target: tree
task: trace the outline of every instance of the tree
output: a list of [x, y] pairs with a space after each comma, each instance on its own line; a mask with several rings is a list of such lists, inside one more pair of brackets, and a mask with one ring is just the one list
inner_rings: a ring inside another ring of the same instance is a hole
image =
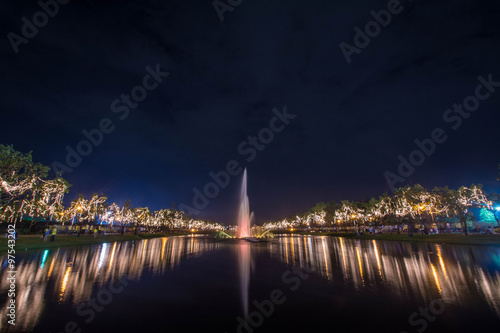
[[492, 213], [495, 220], [498, 226], [500, 227], [500, 219], [498, 215], [499, 213], [500, 215], [500, 194], [496, 193], [491, 193], [488, 197], [491, 201], [491, 205], [484, 208], [487, 209]]
[[106, 196], [101, 196], [95, 193], [92, 196], [90, 200], [86, 200], [83, 195], [84, 194], [79, 194], [78, 197], [71, 202], [71, 206], [66, 210], [64, 214], [71, 218], [72, 224], [76, 222], [80, 227], [79, 236], [83, 231], [83, 225], [85, 224], [96, 223], [98, 216], [102, 216], [106, 211], [106, 205], [105, 205], [107, 198]]
[[138, 229], [138, 224], [143, 225], [150, 225], [150, 221], [153, 217], [152, 213], [148, 207], [138, 207], [133, 210], [135, 217], [136, 225], [135, 232], [137, 235]]
[[14, 150], [13, 146], [0, 145], [0, 216], [4, 219], [9, 219], [15, 222], [22, 219], [23, 215], [33, 216], [31, 217], [45, 216], [49, 219], [57, 212], [61, 210], [62, 200], [70, 185], [66, 180], [60, 177], [51, 180], [47, 178], [50, 167], [37, 163], [33, 163], [31, 152], [25, 154]]
[[447, 207], [446, 212], [446, 216], [452, 215], [458, 218], [464, 230], [464, 234], [468, 236], [469, 209], [475, 207], [491, 206], [491, 202], [487, 198], [482, 188], [482, 185], [474, 185], [474, 184], [469, 187], [462, 186], [457, 190], [453, 190], [446, 187], [439, 189], [438, 190], [441, 197], [442, 204]]
[[331, 201], [327, 203], [324, 208], [325, 214], [325, 218], [326, 222], [330, 224], [330, 225], [334, 225], [335, 220], [336, 212], [339, 207], [339, 206], [335, 201]]
[[341, 201], [341, 206], [338, 212], [338, 219], [343, 223], [347, 225], [352, 224], [354, 229], [356, 233], [359, 233], [359, 221], [362, 211], [358, 208], [357, 203], [346, 200]]
[[482, 208], [481, 207], [479, 214], [479, 221], [482, 222], [491, 224], [495, 224], [496, 222], [495, 217], [492, 211]]
[[52, 180], [47, 180], [39, 179], [40, 185], [33, 188], [31, 192], [31, 197], [24, 199], [23, 212], [27, 215], [34, 217], [29, 227], [30, 231], [36, 221], [36, 217], [46, 216], [46, 226], [54, 216], [58, 221], [60, 218], [59, 214], [64, 210], [63, 201], [64, 196], [68, 191], [70, 185], [64, 178], [57, 178]]

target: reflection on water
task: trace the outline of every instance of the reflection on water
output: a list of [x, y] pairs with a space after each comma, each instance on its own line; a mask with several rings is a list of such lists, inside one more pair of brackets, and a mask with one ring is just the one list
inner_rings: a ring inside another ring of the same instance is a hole
[[240, 294], [243, 306], [243, 316], [246, 318], [248, 314], [249, 300], [248, 294], [249, 292], [250, 279], [251, 257], [251, 246], [248, 242], [239, 244], [237, 249], [238, 257], [238, 261], [240, 281]]
[[[500, 318], [500, 247], [483, 247], [354, 240], [340, 238], [300, 236], [278, 238], [271, 241], [255, 244], [242, 241], [218, 241], [206, 238], [176, 237], [130, 242], [111, 243], [78, 248], [46, 250], [18, 257], [16, 282], [17, 294], [16, 326], [12, 327], [4, 320], [0, 321], [0, 331], [8, 326], [13, 331], [31, 331], [47, 317], [46, 309], [54, 305], [62, 309], [73, 308], [92, 297], [96, 292], [122, 277], [137, 281], [147, 281], [156, 280], [178, 266], [186, 257], [195, 257], [217, 251], [218, 255], [206, 261], [198, 261], [199, 266], [189, 268], [191, 272], [203, 272], [184, 284], [184, 290], [195, 290], [198, 284], [202, 284], [206, 290], [221, 290], [217, 297], [228, 298], [227, 307], [217, 308], [218, 313], [223, 314], [232, 310], [231, 284], [239, 279], [239, 289], [243, 308], [240, 313], [243, 317], [249, 313], [249, 300], [255, 297], [250, 278], [254, 258], [258, 265], [267, 265], [261, 271], [260, 279], [273, 279], [276, 271], [284, 269], [283, 265], [276, 265], [276, 260], [288, 265], [314, 271], [330, 283], [324, 282], [323, 286], [339, 286], [343, 297], [364, 301], [388, 294], [387, 300], [396, 304], [415, 304], [415, 308], [436, 299], [468, 309], [481, 303], [481, 311], [490, 309]], [[8, 285], [6, 263], [7, 255], [0, 257], [3, 265], [0, 277], [0, 316], [6, 319]], [[230, 270], [234, 267], [233, 274], [222, 274], [216, 269], [212, 275], [206, 265], [218, 264], [218, 260], [226, 260], [225, 269]], [[205, 300], [201, 294], [194, 302], [210, 304], [214, 296], [209, 294]], [[386, 313], [375, 311], [370, 320]], [[64, 325], [66, 318], [61, 318], [61, 322], [53, 323], [56, 328], [58, 324]], [[206, 319], [200, 311], [200, 323]], [[238, 263], [237, 267], [233, 259], [237, 257]], [[319, 295], [324, 291], [318, 287]], [[311, 314], [317, 310], [312, 306]]]
[[340, 281], [356, 290], [374, 291], [383, 289], [391, 292], [393, 296], [404, 300], [410, 297], [427, 302], [433, 299], [441, 299], [446, 303], [467, 304], [468, 300], [480, 297], [486, 301], [491, 309], [500, 317], [500, 247], [490, 247], [459, 246], [432, 244], [417, 244], [401, 242], [367, 241], [325, 237], [298, 236], [300, 237], [284, 237], [269, 245], [271, 256], [287, 264], [314, 270], [326, 279]]
[[[32, 331], [38, 321], [47, 302], [62, 302], [77, 304], [90, 298], [94, 287], [100, 288], [104, 285], [121, 277], [125, 276], [132, 280], [139, 280], [142, 274], [149, 272], [155, 275], [162, 275], [167, 271], [173, 269], [186, 257], [196, 257], [204, 253], [218, 249], [219, 244], [208, 239], [196, 239], [192, 237], [173, 237], [132, 242], [119, 242], [79, 248], [65, 249], [52, 249], [43, 251], [34, 257], [18, 258], [16, 280], [16, 325], [12, 326], [7, 324], [5, 320], [0, 321], [0, 330], [5, 329], [5, 324], [13, 331]], [[6, 295], [9, 288], [6, 265], [7, 255], [0, 257], [3, 266], [0, 278], [0, 295]], [[8, 299], [2, 299], [0, 318], [6, 318]]]

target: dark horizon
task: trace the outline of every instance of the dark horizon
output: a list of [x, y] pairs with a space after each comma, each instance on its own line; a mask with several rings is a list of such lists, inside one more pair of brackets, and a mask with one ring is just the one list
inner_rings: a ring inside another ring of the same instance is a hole
[[[259, 224], [309, 209], [320, 201], [361, 200], [391, 191], [386, 172], [405, 179], [394, 186], [420, 184], [429, 190], [438, 185], [453, 188], [481, 183], [487, 192], [500, 192], [499, 176], [500, 150], [493, 144], [500, 141], [498, 106], [500, 100], [499, 27], [497, 20], [500, 4], [490, 0], [429, 2], [425, 1], [384, 1], [330, 2], [318, 0], [307, 4], [297, 1], [245, 1], [219, 16], [211, 1], [184, 2], [79, 0], [60, 5], [57, 13], [31, 37], [13, 46], [11, 33], [22, 36], [23, 17], [31, 19], [41, 8], [38, 3], [11, 1], [2, 4], [1, 42], [3, 109], [0, 142], [23, 152], [33, 151], [33, 161], [62, 168], [63, 176], [73, 185], [64, 202], [69, 202], [81, 193], [88, 197], [93, 193], [105, 193], [110, 203], [131, 200], [133, 206], [147, 206], [154, 210], [183, 204], [193, 207], [193, 188], [201, 189], [212, 180], [210, 173], [225, 170], [233, 160], [231, 182], [195, 217], [210, 219], [226, 224], [235, 224], [241, 174], [235, 171], [247, 167], [250, 206]], [[399, 155], [410, 161], [411, 154], [418, 165], [405, 176], [398, 172]], [[92, 153], [72, 160], [74, 167], [67, 166], [67, 148]], [[366, 33], [365, 25], [371, 21], [383, 22], [379, 32]], [[391, 13], [389, 21], [381, 11]]]

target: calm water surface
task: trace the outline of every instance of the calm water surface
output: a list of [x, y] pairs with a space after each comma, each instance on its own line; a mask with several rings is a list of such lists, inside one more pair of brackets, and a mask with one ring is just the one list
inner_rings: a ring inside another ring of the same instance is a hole
[[380, 332], [498, 332], [500, 328], [500, 247], [421, 244], [379, 241], [365, 241], [325, 237], [297, 236], [278, 238], [267, 242], [253, 243], [237, 240], [220, 240], [198, 237], [174, 237], [133, 242], [112, 243], [76, 248], [46, 250], [17, 256], [17, 301], [16, 326], [7, 325], [7, 277], [6, 256], [1, 256], [2, 268], [0, 287], [0, 330], [11, 332], [118, 332], [355, 332]]

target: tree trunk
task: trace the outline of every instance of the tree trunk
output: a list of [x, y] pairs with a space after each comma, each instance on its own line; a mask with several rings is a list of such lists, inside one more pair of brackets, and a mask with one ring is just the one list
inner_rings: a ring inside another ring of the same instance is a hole
[[464, 227], [464, 233], [467, 237], [468, 233], [468, 229], [466, 219], [467, 218], [461, 217], [460, 220]]
[[497, 223], [498, 227], [500, 227], [500, 221], [496, 214], [496, 210], [494, 210], [493, 213], [495, 219]]
[[36, 224], [36, 219], [38, 215], [36, 212], [33, 217], [32, 215], [32, 222], [31, 220], [30, 225], [28, 229], [28, 233], [31, 233], [33, 225]]
[[17, 229], [17, 223], [21, 223], [22, 221], [22, 216], [23, 218], [22, 212], [18, 218], [16, 216], [14, 219], [14, 229]]

